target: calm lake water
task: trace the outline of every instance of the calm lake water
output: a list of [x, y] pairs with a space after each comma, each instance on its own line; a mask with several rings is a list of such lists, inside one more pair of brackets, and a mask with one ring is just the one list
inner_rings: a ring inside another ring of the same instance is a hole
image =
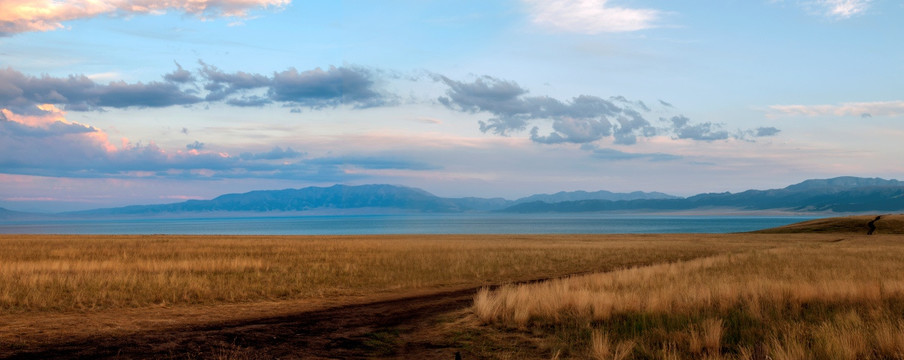
[[0, 233], [93, 234], [205, 234], [272, 235], [405, 234], [501, 234], [593, 233], [602, 234], [629, 233], [725, 233], [750, 231], [774, 227], [817, 218], [799, 216], [672, 216], [589, 214], [543, 214], [539, 215], [503, 214], [421, 214], [415, 215], [295, 216], [255, 217], [163, 218], [106, 219], [102, 220], [68, 219], [13, 221], [0, 221]]

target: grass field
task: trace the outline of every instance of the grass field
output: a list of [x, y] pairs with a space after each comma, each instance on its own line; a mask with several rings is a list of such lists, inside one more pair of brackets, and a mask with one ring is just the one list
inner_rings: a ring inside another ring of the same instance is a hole
[[87, 311], [154, 306], [185, 306], [317, 298], [405, 291], [415, 289], [491, 284], [592, 271], [605, 271], [665, 261], [674, 261], [775, 246], [779, 240], [723, 241], [718, 237], [620, 236], [348, 236], [344, 237], [108, 236], [7, 235], [0, 238], [0, 313], [22, 313]]
[[795, 241], [801, 236], [793, 236], [786, 247], [729, 255], [721, 255], [669, 264], [661, 264], [524, 285], [503, 287], [495, 291], [482, 290], [475, 296], [474, 313], [482, 324], [505, 331], [539, 334], [549, 353], [562, 358], [633, 359], [904, 359], [904, 238], [893, 236], [861, 237], [820, 243]]
[[[37, 349], [73, 335], [88, 338], [160, 328], [186, 326], [303, 309], [365, 302], [390, 296], [461, 289], [539, 279], [552, 280], [480, 290], [475, 294], [473, 307], [447, 315], [414, 335], [390, 329], [390, 345], [418, 341], [460, 351], [468, 358], [513, 359], [698, 359], [904, 359], [904, 237], [897, 235], [860, 235], [852, 230], [840, 235], [818, 229], [807, 234], [798, 227], [795, 234], [569, 235], [293, 236], [108, 236], [0, 235], [0, 349]], [[383, 348], [378, 356], [408, 357], [401, 349]], [[863, 219], [843, 220], [844, 227], [855, 229]]]

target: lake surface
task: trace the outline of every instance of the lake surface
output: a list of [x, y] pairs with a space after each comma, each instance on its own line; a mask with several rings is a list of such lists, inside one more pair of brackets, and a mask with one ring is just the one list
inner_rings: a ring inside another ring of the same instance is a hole
[[580, 233], [605, 234], [630, 233], [725, 233], [750, 231], [780, 226], [817, 218], [812, 216], [671, 216], [591, 214], [541, 214], [537, 215], [507, 214], [419, 214], [415, 215], [378, 215], [234, 217], [91, 219], [67, 219], [0, 221], [0, 233], [89, 234], [209, 234], [254, 235], [431, 234], [557, 234]]

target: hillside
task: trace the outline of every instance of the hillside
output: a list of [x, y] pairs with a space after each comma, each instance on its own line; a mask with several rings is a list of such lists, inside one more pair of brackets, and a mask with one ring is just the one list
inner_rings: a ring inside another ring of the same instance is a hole
[[780, 189], [764, 190], [750, 190], [738, 193], [713, 193], [701, 194], [682, 199], [646, 199], [619, 201], [597, 200], [586, 200], [549, 203], [539, 201], [514, 205], [502, 211], [518, 213], [563, 212], [641, 211], [676, 211], [698, 209], [733, 209], [749, 211], [764, 210], [777, 210], [797, 212], [891, 212], [904, 210], [904, 182], [871, 178], [840, 177], [831, 179], [817, 180], [809, 180]]
[[496, 211], [531, 198], [560, 199], [609, 198], [618, 199], [653, 198], [667, 198], [672, 196], [660, 193], [614, 193], [606, 191], [590, 192], [581, 191], [536, 195], [514, 201], [501, 198], [483, 198], [475, 197], [453, 198], [443, 198], [420, 189], [393, 185], [363, 185], [357, 186], [335, 185], [328, 187], [310, 187], [295, 189], [253, 191], [245, 193], [223, 195], [210, 200], [193, 200], [177, 203], [157, 205], [141, 205], [73, 212], [67, 214], [83, 216], [104, 215], [129, 215], [173, 213], [228, 212], [261, 212], [278, 211], [287, 212], [331, 209], [335, 210], [368, 209], [375, 212], [397, 210], [412, 212], [444, 213], [474, 211]]
[[900, 214], [893, 215], [869, 215], [838, 217], [812, 220], [788, 225], [776, 228], [755, 231], [754, 233], [774, 234], [787, 233], [822, 233], [875, 235], [884, 234], [904, 234], [904, 215]]
[[239, 194], [226, 194], [210, 200], [191, 200], [179, 203], [159, 205], [143, 205], [85, 211], [72, 213], [82, 215], [141, 214], [192, 212], [238, 212], [303, 211], [315, 209], [340, 209], [373, 208], [413, 210], [428, 212], [455, 212], [469, 210], [455, 201], [438, 197], [420, 189], [388, 185], [367, 185], [357, 186], [336, 185], [329, 187], [309, 187], [305, 188], [263, 191], [255, 191]]
[[581, 191], [561, 192], [553, 194], [537, 194], [515, 200], [514, 203], [518, 204], [534, 202], [540, 202], [553, 203], [569, 201], [597, 200], [620, 201], [656, 199], [678, 199], [679, 197], [659, 192], [644, 192], [638, 191], [627, 193], [618, 193], [603, 190], [594, 192]]
[[430, 213], [448, 213], [478, 211], [494, 211], [516, 213], [627, 212], [634, 213], [688, 211], [765, 211], [840, 213], [886, 213], [904, 211], [904, 182], [872, 178], [838, 177], [840, 178], [809, 180], [780, 189], [762, 190], [750, 190], [738, 193], [708, 193], [682, 198], [655, 192], [614, 193], [606, 191], [588, 192], [580, 191], [533, 195], [513, 201], [500, 198], [443, 198], [420, 189], [393, 185], [364, 185], [356, 186], [340, 185], [294, 189], [253, 191], [239, 194], [226, 194], [210, 200], [193, 200], [177, 203], [158, 205], [141, 205], [68, 213], [81, 216], [110, 215], [141, 215], [181, 213], [240, 212], [292, 212], [318, 210], [337, 211], [361, 211], [378, 213], [396, 211]]

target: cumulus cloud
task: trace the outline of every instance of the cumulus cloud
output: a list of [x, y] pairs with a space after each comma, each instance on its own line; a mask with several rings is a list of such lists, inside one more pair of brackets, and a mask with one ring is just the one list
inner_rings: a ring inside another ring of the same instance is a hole
[[310, 163], [341, 167], [354, 167], [364, 169], [374, 169], [378, 170], [389, 169], [420, 170], [433, 170], [441, 168], [436, 165], [408, 159], [396, 157], [351, 156], [343, 156], [341, 157], [334, 157], [314, 159]]
[[227, 72], [202, 61], [196, 75], [176, 62], [177, 69], [161, 76], [164, 81], [138, 82], [113, 81], [106, 84], [99, 83], [84, 75], [71, 75], [67, 77], [31, 76], [9, 68], [0, 70], [0, 106], [9, 108], [19, 112], [32, 112], [36, 105], [48, 103], [55, 104], [72, 111], [88, 111], [106, 108], [151, 107], [164, 107], [180, 105], [190, 105], [205, 102], [220, 102], [239, 107], [259, 107], [274, 103], [280, 103], [295, 108], [299, 107], [320, 108], [344, 105], [359, 108], [389, 105], [396, 103], [396, 97], [378, 89], [378, 75], [367, 69], [348, 67], [331, 67], [325, 71], [319, 68], [303, 71], [292, 68], [282, 72], [276, 72], [271, 76], [240, 71]]
[[607, 100], [596, 96], [582, 95], [565, 102], [546, 96], [528, 96], [528, 91], [514, 82], [487, 76], [480, 77], [469, 83], [453, 80], [443, 76], [435, 76], [436, 80], [440, 81], [449, 87], [445, 96], [438, 98], [439, 102], [451, 109], [469, 113], [490, 112], [494, 117], [479, 123], [481, 131], [504, 135], [523, 130], [534, 120], [543, 119], [552, 121], [553, 132], [545, 135], [540, 135], [538, 126], [531, 129], [531, 137], [534, 141], [542, 143], [583, 143], [597, 140], [615, 133], [618, 143], [633, 143], [637, 133], [649, 133], [653, 131], [650, 125], [634, 107], [646, 112], [650, 109], [641, 102], [632, 102], [619, 96]]
[[[709, 122], [695, 123], [685, 116], [675, 116], [670, 119], [661, 119], [667, 126], [655, 126], [643, 116], [652, 111], [643, 101], [631, 101], [622, 96], [603, 98], [591, 95], [580, 95], [568, 101], [562, 101], [546, 96], [530, 96], [528, 91], [514, 82], [487, 76], [477, 78], [472, 82], [457, 81], [435, 74], [434, 79], [448, 85], [446, 95], [438, 98], [438, 102], [453, 110], [470, 113], [490, 113], [494, 117], [479, 121], [481, 131], [506, 136], [531, 127], [529, 134], [531, 141], [546, 144], [573, 143], [584, 144], [610, 137], [616, 145], [634, 145], [639, 137], [651, 137], [659, 135], [671, 135], [676, 138], [704, 141], [722, 140], [741, 137], [740, 133], [733, 135], [723, 129], [722, 125]], [[769, 128], [776, 130], [742, 130], [744, 138], [751, 138], [775, 135], [779, 129]], [[541, 133], [541, 123], [551, 123], [552, 131], [548, 133]], [[660, 99], [661, 105], [667, 108], [673, 107]]]
[[350, 173], [348, 168], [421, 170], [436, 169], [432, 165], [398, 156], [385, 156], [306, 158], [304, 153], [291, 148], [275, 146], [270, 151], [256, 152], [243, 152], [237, 155], [210, 149], [203, 143], [196, 141], [176, 151], [169, 151], [153, 143], [132, 143], [124, 138], [118, 146], [111, 143], [104, 131], [91, 126], [67, 121], [64, 112], [52, 105], [42, 105], [35, 115], [22, 115], [5, 108], [0, 109], [0, 173], [60, 177], [147, 177], [172, 178], [271, 178], [336, 182], [346, 181], [364, 176]]
[[763, 137], [774, 136], [778, 134], [781, 130], [778, 129], [774, 127], [760, 127], [756, 129], [755, 130], [755, 134], [754, 132], [753, 136], [758, 137]]
[[681, 156], [662, 153], [631, 153], [609, 148], [601, 148], [591, 145], [589, 146], [583, 146], [582, 149], [591, 151], [592, 157], [597, 159], [611, 161], [615, 161], [638, 160], [638, 159], [658, 162], [680, 160]]
[[278, 146], [277, 146], [267, 152], [259, 153], [244, 152], [240, 154], [238, 157], [244, 160], [276, 160], [293, 159], [298, 158], [304, 155], [303, 153], [293, 150], [290, 146], [284, 149]]
[[199, 72], [205, 81], [204, 85], [204, 89], [208, 91], [206, 98], [209, 101], [217, 101], [225, 99], [228, 96], [239, 92], [268, 87], [271, 83], [271, 79], [265, 75], [249, 73], [241, 71], [231, 73], [227, 73], [212, 65], [207, 64], [200, 60], [199, 63], [202, 67]]
[[[769, 106], [769, 111], [768, 116], [773, 117], [786, 115], [791, 116], [858, 116], [862, 117], [883, 116], [895, 117], [900, 116], [904, 116], [904, 101], [898, 100], [896, 101], [864, 102], [857, 102], [843, 103], [839, 105], [775, 105]], [[869, 116], [862, 116], [865, 114]]]
[[27, 75], [12, 69], [0, 69], [0, 106], [14, 109], [20, 112], [31, 112], [39, 104], [54, 104], [63, 106], [67, 110], [83, 111], [94, 110], [106, 107], [118, 108], [135, 107], [161, 107], [199, 103], [202, 99], [185, 91], [178, 85], [171, 82], [144, 82], [128, 83], [121, 81], [111, 82], [105, 85], [97, 83], [83, 75], [71, 75], [64, 78], [45, 75], [38, 77]]
[[174, 62], [177, 67], [177, 69], [170, 73], [164, 75], [163, 77], [166, 81], [181, 84], [194, 83], [196, 80], [192, 73], [190, 71], [186, 70], [178, 63]]
[[869, 7], [872, 0], [818, 0], [814, 1], [809, 1], [806, 5], [813, 8], [818, 9], [818, 12], [832, 18], [842, 19], [846, 19], [865, 12]]
[[[271, 76], [240, 71], [231, 73], [226, 72], [200, 61], [202, 67], [199, 72], [204, 80], [204, 89], [208, 91], [206, 101], [218, 101], [226, 99], [227, 104], [246, 107], [266, 105], [275, 102], [287, 103], [293, 106], [320, 108], [344, 105], [360, 108], [388, 105], [394, 102], [394, 97], [377, 90], [376, 74], [366, 69], [349, 67], [330, 67], [326, 70], [318, 68], [301, 72], [293, 67], [281, 72], [276, 72]], [[256, 90], [265, 91], [260, 94], [249, 94]], [[243, 94], [243, 96], [228, 98], [235, 94]]]
[[336, 67], [332, 66], [325, 71], [319, 68], [300, 72], [294, 68], [274, 74], [268, 95], [273, 101], [287, 102], [309, 107], [316, 108], [346, 104], [361, 108], [386, 105], [394, 102], [393, 97], [377, 91], [375, 85], [375, 75], [370, 71], [362, 68]]
[[676, 138], [680, 139], [684, 139], [708, 141], [729, 139], [729, 135], [728, 131], [722, 129], [720, 125], [709, 122], [694, 124], [690, 124], [690, 119], [682, 115], [678, 115], [666, 120], [671, 123], [672, 130]]
[[70, 0], [66, 1], [44, 0], [5, 0], [0, 3], [0, 35], [9, 35], [23, 32], [56, 30], [64, 27], [63, 22], [99, 16], [125, 17], [140, 14], [160, 14], [171, 10], [194, 15], [204, 19], [219, 17], [246, 17], [250, 11], [258, 8], [281, 7], [289, 4], [291, 0], [113, 0]]
[[189, 144], [186, 145], [186, 148], [190, 150], [197, 150], [199, 151], [203, 149], [205, 144], [200, 142], [196, 140], [193, 143]]
[[541, 26], [547, 27], [557, 31], [592, 34], [636, 31], [656, 27], [656, 22], [662, 15], [662, 11], [651, 9], [635, 9], [616, 6], [612, 6], [608, 0], [522, 0], [527, 6], [533, 22]]

